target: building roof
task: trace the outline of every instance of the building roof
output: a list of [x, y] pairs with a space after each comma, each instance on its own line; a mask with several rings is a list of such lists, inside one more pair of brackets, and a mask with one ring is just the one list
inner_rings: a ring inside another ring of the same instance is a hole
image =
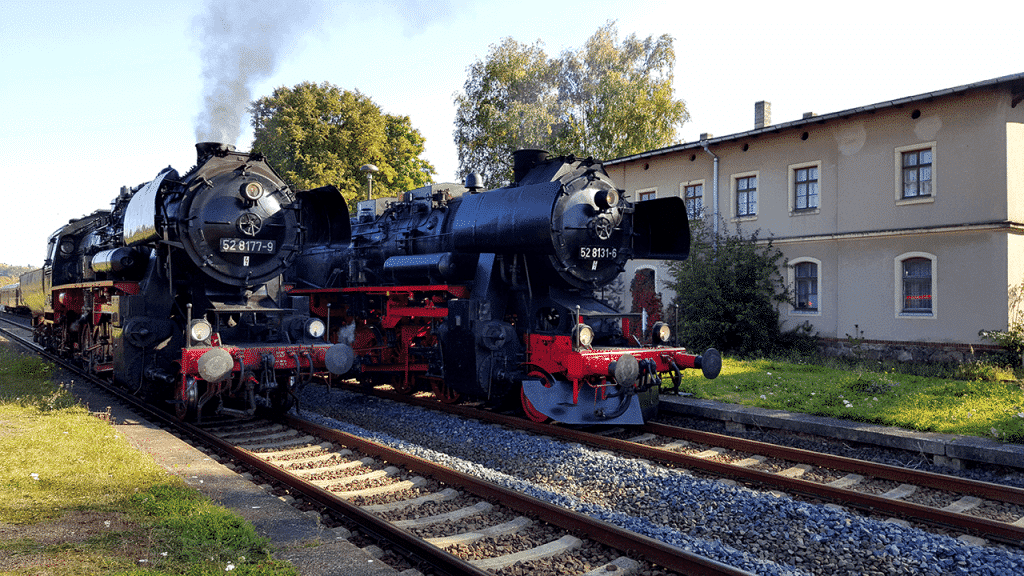
[[828, 121], [905, 105], [997, 86], [1012, 85], [1014, 90], [1019, 93], [1014, 98], [1014, 106], [1024, 98], [1024, 72], [983, 81], [878, 103], [826, 114], [811, 116], [784, 123], [768, 125], [764, 127], [720, 137], [714, 137], [703, 140], [684, 143], [605, 161], [603, 164], [607, 166], [689, 150], [702, 148], [705, 144], [712, 145], [795, 128], [806, 125], [823, 123]]

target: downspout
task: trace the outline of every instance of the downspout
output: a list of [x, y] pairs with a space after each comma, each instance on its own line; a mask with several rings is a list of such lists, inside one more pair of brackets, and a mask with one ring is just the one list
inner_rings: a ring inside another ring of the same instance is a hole
[[713, 174], [712, 187], [713, 203], [714, 207], [713, 212], [713, 233], [716, 240], [718, 236], [719, 214], [719, 157], [710, 150], [707, 138], [700, 141], [704, 151], [713, 157]]

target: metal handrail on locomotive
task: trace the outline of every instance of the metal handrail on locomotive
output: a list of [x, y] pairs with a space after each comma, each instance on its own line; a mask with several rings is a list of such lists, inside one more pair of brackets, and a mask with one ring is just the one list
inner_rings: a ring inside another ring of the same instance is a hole
[[197, 165], [182, 176], [168, 166], [153, 180], [133, 188], [123, 188], [111, 207], [70, 222], [51, 235], [44, 267], [21, 276], [20, 288], [25, 305], [32, 311], [35, 339], [49, 349], [77, 360], [94, 374], [109, 376], [117, 384], [155, 404], [171, 407], [182, 419], [194, 419], [210, 413], [245, 418], [262, 406], [281, 413], [294, 404], [300, 387], [325, 370], [332, 346], [324, 340], [324, 320], [310, 317], [307, 298], [287, 295], [281, 287], [281, 273], [291, 264], [304, 241], [330, 242], [332, 237], [349, 238], [349, 213], [341, 195], [334, 186], [301, 192], [290, 189], [260, 155], [236, 151], [232, 145], [199, 142]]
[[441, 400], [476, 399], [499, 405], [510, 399], [520, 403], [527, 416], [540, 422], [549, 419], [571, 424], [641, 424], [656, 413], [662, 376], [680, 377], [680, 370], [698, 367], [708, 379], [718, 376], [722, 358], [713, 348], [698, 356], [672, 345], [669, 326], [657, 324], [651, 343], [626, 342], [622, 325], [637, 315], [621, 314], [594, 295], [615, 280], [630, 259], [684, 260], [689, 254], [690, 233], [683, 199], [669, 198], [632, 203], [616, 188], [600, 163], [568, 156], [551, 158], [543, 151], [516, 152], [513, 184], [484, 192], [475, 174], [465, 184], [433, 184], [404, 193], [402, 197], [362, 201], [352, 225], [351, 244], [307, 244], [285, 277], [295, 295], [309, 296], [312, 314], [326, 322], [329, 340], [353, 348], [348, 375], [368, 384], [386, 383], [405, 393], [430, 386]]

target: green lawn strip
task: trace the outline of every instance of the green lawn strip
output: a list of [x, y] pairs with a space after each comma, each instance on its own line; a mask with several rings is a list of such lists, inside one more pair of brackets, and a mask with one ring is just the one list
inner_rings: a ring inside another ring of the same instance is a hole
[[232, 511], [220, 507], [156, 465], [149, 456], [133, 448], [112, 426], [76, 404], [68, 391], [52, 382], [50, 366], [35, 358], [18, 354], [0, 343], [0, 464], [0, 574], [57, 574], [74, 576], [99, 574], [180, 575], [232, 574], [285, 576], [297, 574], [291, 566], [270, 558], [269, 541], [257, 535], [253, 527]]
[[931, 432], [980, 436], [1013, 442], [1024, 442], [1024, 392], [1019, 381], [1000, 381], [968, 380], [914, 375], [882, 370], [834, 368], [820, 365], [769, 360], [741, 360], [725, 359], [721, 375], [716, 380], [706, 380], [696, 371], [686, 371], [679, 391], [690, 393], [696, 398], [825, 416]]

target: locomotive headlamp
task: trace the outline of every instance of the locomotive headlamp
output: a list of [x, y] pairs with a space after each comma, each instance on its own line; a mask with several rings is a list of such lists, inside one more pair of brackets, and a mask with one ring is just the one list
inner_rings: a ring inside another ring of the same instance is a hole
[[595, 203], [599, 209], [606, 210], [618, 205], [619, 197], [617, 190], [603, 190], [595, 193]]
[[305, 332], [309, 337], [317, 339], [322, 338], [327, 330], [324, 323], [321, 319], [312, 318], [305, 323]]
[[198, 319], [193, 321], [188, 332], [193, 344], [208, 342], [213, 333], [212, 325], [204, 319]]
[[252, 201], [256, 201], [262, 197], [264, 190], [261, 184], [257, 182], [249, 182], [243, 186], [243, 193], [246, 198]]
[[573, 329], [572, 335], [575, 348], [589, 348], [593, 342], [594, 336], [593, 330], [589, 325], [583, 324], [577, 324]]
[[671, 330], [668, 324], [661, 322], [656, 322], [653, 327], [653, 338], [656, 344], [667, 344], [671, 337]]

